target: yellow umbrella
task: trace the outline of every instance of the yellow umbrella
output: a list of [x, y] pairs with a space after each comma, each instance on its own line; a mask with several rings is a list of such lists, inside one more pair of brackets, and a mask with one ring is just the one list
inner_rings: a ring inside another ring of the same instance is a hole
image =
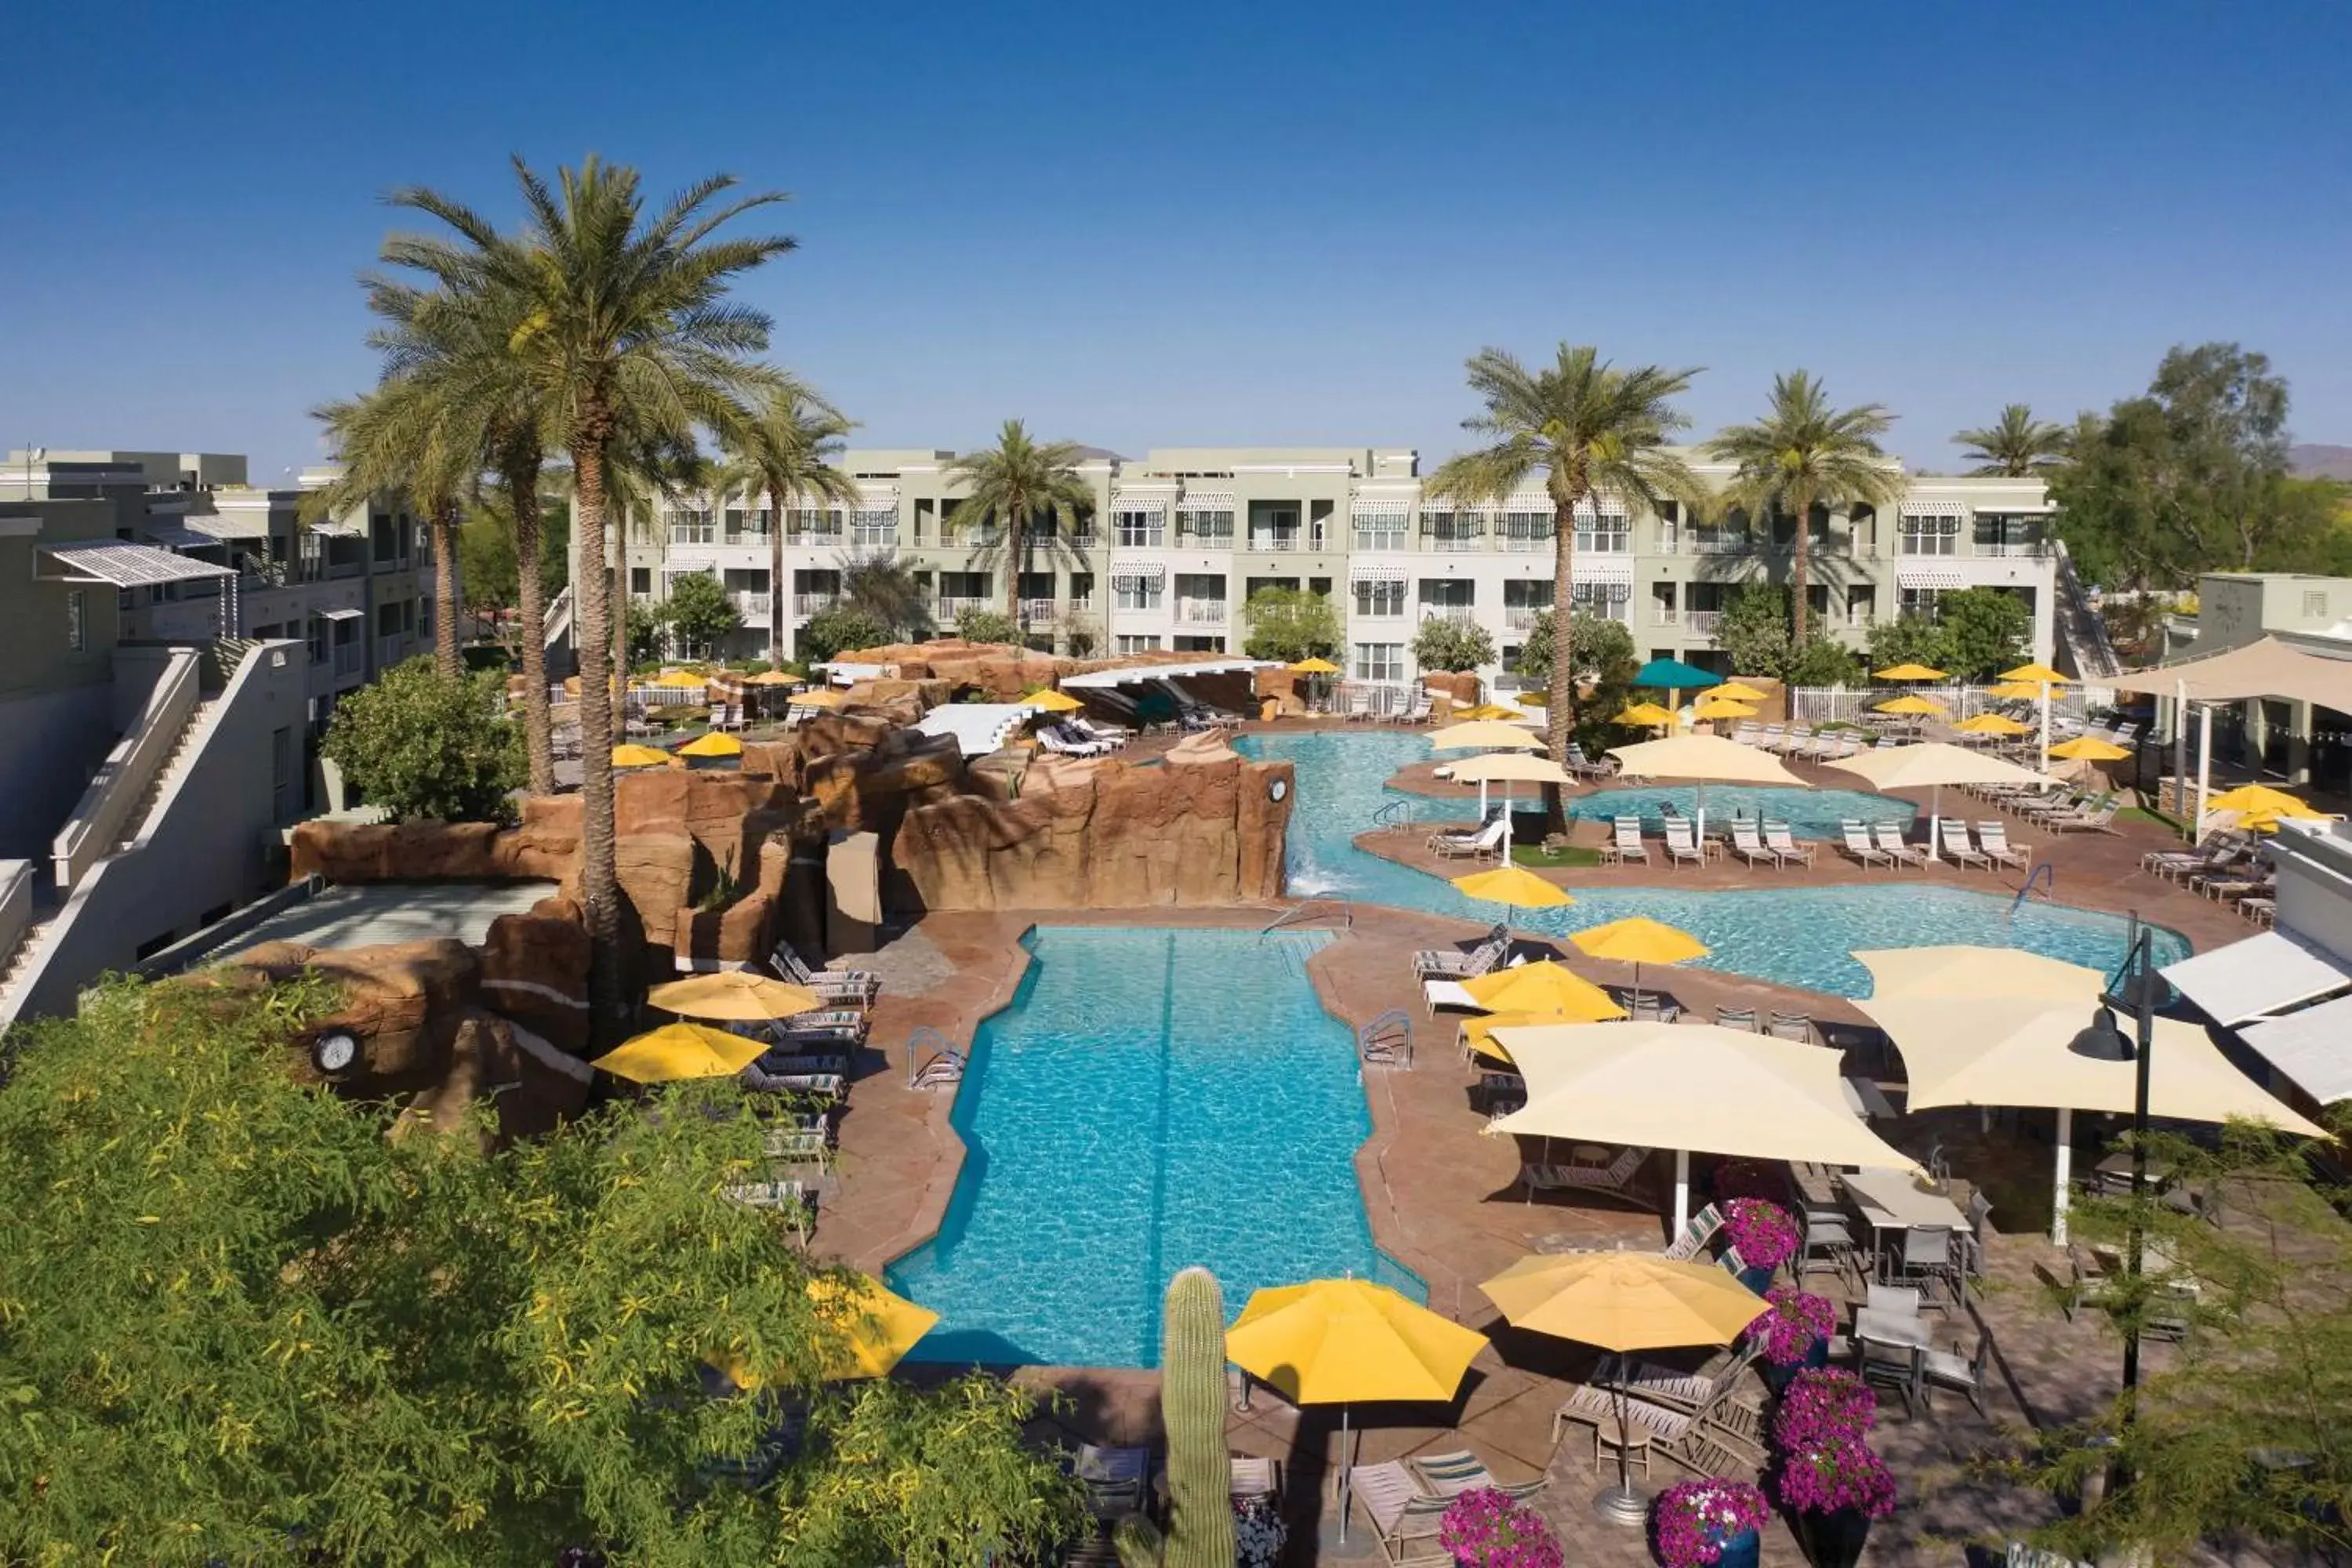
[[1318, 657], [1289, 664], [1288, 668], [1291, 673], [1315, 675], [1335, 675], [1342, 672], [1339, 667], [1327, 659]]
[[654, 678], [648, 684], [657, 687], [679, 689], [698, 689], [707, 685], [707, 679], [703, 676], [682, 670], [665, 672]]
[[1082, 701], [1056, 689], [1041, 689], [1021, 700], [1024, 703], [1047, 712], [1065, 713], [1081, 710], [1085, 705]]
[[1529, 707], [1545, 708], [1549, 703], [1548, 692], [1536, 689], [1524, 689], [1515, 694], [1515, 700], [1523, 708]]
[[1748, 702], [1724, 698], [1709, 696], [1702, 698], [1690, 710], [1696, 720], [1740, 719], [1755, 717], [1759, 710]]
[[1541, 750], [1544, 744], [1540, 737], [1525, 726], [1489, 720], [1485, 720], [1450, 725], [1432, 732], [1428, 741], [1434, 751], [1477, 747], [1524, 750]]
[[846, 700], [846, 693], [840, 689], [819, 688], [793, 694], [791, 700], [792, 706], [831, 709], [841, 706]]
[[1490, 1012], [1523, 1012], [1563, 1015], [1577, 1021], [1593, 1022], [1627, 1016], [1625, 1011], [1605, 990], [1556, 962], [1549, 960], [1493, 972], [1462, 983], [1464, 991], [1475, 1005]]
[[1420, 1306], [1386, 1286], [1347, 1278], [1256, 1290], [1225, 1337], [1225, 1357], [1298, 1405], [1342, 1404], [1340, 1522], [1343, 1540], [1348, 1509], [1346, 1487], [1349, 1405], [1358, 1402], [1450, 1400], [1473, 1359], [1487, 1345], [1485, 1337]]
[[2071, 761], [2110, 762], [2128, 759], [2132, 754], [2129, 750], [2096, 737], [2085, 735], [2049, 747], [2047, 756]]
[[631, 743], [615, 746], [612, 752], [612, 765], [617, 769], [667, 765], [673, 761], [671, 754], [656, 748]]
[[1700, 694], [1702, 698], [1710, 698], [1742, 702], [1759, 702], [1766, 700], [1767, 694], [1735, 680], [1707, 689]]
[[1612, 1012], [1598, 1018], [1570, 1013], [1522, 1011], [1504, 1012], [1464, 1019], [1460, 1026], [1465, 1038], [1476, 1054], [1508, 1067], [1517, 1065], [1507, 1049], [1493, 1037], [1495, 1029], [1607, 1022], [1627, 1016], [1612, 1003]]
[[1463, 721], [1500, 721], [1517, 717], [1517, 710], [1489, 703], [1484, 703], [1455, 710], [1450, 717]]
[[780, 669], [771, 669], [747, 678], [746, 684], [766, 686], [793, 684], [800, 679]]
[[1894, 681], [1922, 681], [1943, 679], [1947, 672], [1915, 663], [1905, 663], [1873, 672], [1874, 679]]
[[1875, 711], [1895, 715], [1916, 716], [1941, 715], [1948, 711], [1944, 706], [1926, 698], [1915, 695], [1906, 695], [1874, 706]]
[[2040, 698], [2042, 689], [2039, 686], [2029, 682], [2006, 682], [1987, 687], [1988, 695], [2005, 700], [2032, 700]]
[[[1762, 1300], [1713, 1263], [1669, 1259], [1652, 1253], [1612, 1251], [1527, 1257], [1478, 1287], [1515, 1326], [1622, 1353], [1664, 1347], [1728, 1344], [1766, 1310]], [[1646, 1514], [1644, 1500], [1631, 1486], [1625, 1444], [1620, 1446], [1620, 1483], [1596, 1500], [1596, 1510], [1614, 1523], [1639, 1524]], [[1621, 1423], [1626, 1418], [1622, 1384], [1616, 1388]]]
[[2033, 733], [2033, 727], [1996, 713], [1985, 712], [1953, 726], [1957, 731], [1972, 734], [2008, 736], [2016, 736]]
[[1565, 907], [1575, 900], [1557, 886], [1524, 868], [1508, 866], [1453, 879], [1451, 885], [1469, 898], [1502, 903], [1514, 909]]
[[677, 755], [703, 758], [739, 757], [744, 752], [741, 741], [733, 735], [711, 731], [677, 748]]
[[2209, 811], [2235, 811], [2250, 817], [2319, 820], [2328, 819], [2329, 815], [2316, 810], [2300, 799], [2271, 786], [2257, 784], [2241, 786], [2210, 798], [2206, 805]]
[[[939, 1314], [898, 1296], [869, 1276], [859, 1274], [848, 1286], [827, 1275], [812, 1278], [805, 1289], [821, 1321], [842, 1335], [840, 1344], [829, 1347], [821, 1365], [821, 1376], [828, 1382], [885, 1376], [939, 1321]], [[757, 1392], [768, 1379], [732, 1357], [719, 1366], [741, 1391]]]
[[1710, 950], [1687, 931], [1648, 918], [1636, 915], [1570, 933], [1569, 941], [1588, 956], [1633, 964], [1635, 999], [1641, 996], [1640, 970], [1643, 963], [1672, 964], [1707, 956]]
[[674, 1014], [705, 1019], [731, 1022], [773, 1021], [793, 1016], [819, 1006], [822, 1002], [814, 990], [747, 971], [723, 971], [691, 976], [653, 987], [646, 997], [650, 1005]]
[[764, 1042], [694, 1024], [674, 1023], [631, 1039], [590, 1064], [616, 1076], [644, 1084], [733, 1075], [762, 1054], [767, 1047]]
[[1614, 721], [1622, 725], [1636, 727], [1664, 727], [1675, 724], [1676, 717], [1675, 712], [1654, 702], [1644, 701], [1630, 705], [1618, 714]]
[[2055, 685], [2070, 683], [2066, 678], [2050, 667], [2038, 663], [2030, 663], [2021, 667], [2001, 672], [1999, 677], [2000, 681], [2035, 685], [2047, 684]]

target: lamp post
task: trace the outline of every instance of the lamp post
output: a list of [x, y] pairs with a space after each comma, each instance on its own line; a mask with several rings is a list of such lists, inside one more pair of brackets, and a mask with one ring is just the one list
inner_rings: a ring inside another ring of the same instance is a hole
[[[2150, 1058], [2156, 1005], [2167, 984], [2155, 972], [2152, 930], [2142, 928], [2134, 910], [2126, 952], [2091, 1023], [2071, 1041], [2070, 1050], [2094, 1060], [2137, 1062], [2133, 1120], [2132, 1194], [2135, 1206], [2127, 1231], [2126, 1276], [2135, 1300], [2143, 1266], [2144, 1237], [2137, 1208], [2147, 1181], [2147, 1139], [2150, 1095]], [[2122, 1382], [2125, 1394], [2124, 1420], [2134, 1418], [2134, 1396], [2139, 1378], [2140, 1335], [2136, 1315], [2126, 1322]], [[2133, 1035], [2127, 1038], [2117, 1026], [2116, 1012], [2128, 1011], [2133, 1018]]]

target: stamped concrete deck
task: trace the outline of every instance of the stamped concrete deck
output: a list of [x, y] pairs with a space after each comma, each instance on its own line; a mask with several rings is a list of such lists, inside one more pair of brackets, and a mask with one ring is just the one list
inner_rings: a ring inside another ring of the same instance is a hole
[[[1559, 1524], [1572, 1561], [1632, 1565], [1650, 1560], [1640, 1535], [1595, 1523], [1588, 1508], [1600, 1486], [1583, 1428], [1555, 1446], [1551, 1420], [1569, 1384], [1591, 1373], [1592, 1351], [1502, 1326], [1475, 1283], [1537, 1247], [1660, 1245], [1664, 1228], [1657, 1214], [1597, 1203], [1527, 1202], [1512, 1184], [1521, 1153], [1509, 1140], [1485, 1137], [1449, 1020], [1427, 1018], [1409, 968], [1414, 949], [1471, 941], [1478, 927], [1415, 913], [1363, 905], [1308, 970], [1328, 1009], [1354, 1026], [1394, 1005], [1413, 1012], [1420, 1045], [1411, 1068], [1366, 1070], [1372, 1134], [1355, 1158], [1376, 1242], [1427, 1281], [1431, 1307], [1493, 1336], [1452, 1405], [1360, 1408], [1353, 1412], [1360, 1462], [1470, 1447], [1505, 1478], [1550, 1477], [1539, 1506]], [[1986, 1418], [1948, 1393], [1912, 1420], [1896, 1406], [1883, 1415], [1876, 1442], [1903, 1481], [1904, 1508], [1873, 1534], [1873, 1563], [1957, 1563], [1966, 1541], [2002, 1539], [2050, 1514], [2052, 1501], [1978, 1478], [1971, 1465], [2023, 1433], [2091, 1415], [2116, 1387], [2118, 1346], [2089, 1316], [2070, 1324], [2044, 1304], [2032, 1268], [2062, 1261], [2042, 1237], [2050, 1163], [2047, 1117], [1984, 1125], [1974, 1113], [1941, 1110], [1877, 1124], [1889, 1140], [1916, 1154], [1941, 1141], [1956, 1171], [1997, 1194], [1989, 1291], [1936, 1333], [1940, 1347], [1973, 1349], [1979, 1332], [1993, 1335], [1995, 1379]], [[816, 1251], [873, 1272], [930, 1237], [943, 1215], [962, 1154], [949, 1121], [952, 1091], [908, 1089], [904, 1041], [923, 1026], [964, 1047], [983, 1018], [1012, 1000], [1027, 960], [1019, 938], [1034, 922], [1261, 927], [1285, 906], [1225, 910], [931, 914], [917, 929], [948, 963], [926, 963], [921, 984], [887, 988], [876, 1014], [873, 1052], [856, 1083], [813, 1242]], [[1295, 1563], [1376, 1558], [1360, 1518], [1347, 1549], [1330, 1540], [1329, 1500], [1339, 1460], [1337, 1411], [1292, 1409], [1263, 1390], [1228, 1425], [1232, 1447], [1284, 1461]], [[2152, 826], [2131, 825], [2122, 836], [2071, 835], [2053, 846], [2063, 901], [2117, 910], [2137, 908], [2206, 948], [2252, 930], [2227, 911], [2137, 872], [2137, 855], [2165, 840]], [[1028, 1368], [1015, 1376], [1065, 1401], [1043, 1424], [1064, 1439], [1159, 1444], [1156, 1373], [1126, 1369]], [[1855, 1017], [1832, 998], [1707, 971], [1676, 970], [1669, 988], [1699, 1017], [1719, 1005], [1804, 1009], [1822, 1018]], [[1777, 874], [1720, 864], [1682, 872], [1579, 868], [1559, 878], [1580, 885], [1679, 880], [1694, 887], [1750, 886]], [[1779, 874], [1782, 880], [1823, 882], [1890, 876], [1841, 865], [1825, 850], [1813, 870]], [[1426, 825], [1366, 846], [1417, 864]], [[1776, 1524], [1765, 1542], [1768, 1563], [1800, 1563], [1794, 1544]], [[1943, 868], [1924, 876], [1989, 889], [2015, 880]], [[1622, 982], [1627, 976], [1570, 952], [1565, 961], [1597, 980]], [[1682, 1473], [1660, 1457], [1646, 1484], [1654, 1491]], [[1654, 1194], [1667, 1175], [1662, 1156], [1644, 1173]]]

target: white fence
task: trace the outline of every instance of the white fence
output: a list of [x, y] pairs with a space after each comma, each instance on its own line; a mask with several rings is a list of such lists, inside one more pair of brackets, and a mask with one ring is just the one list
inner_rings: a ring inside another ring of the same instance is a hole
[[[2032, 722], [2038, 721], [2039, 699], [1998, 699], [1986, 687], [1958, 685], [1924, 686], [1887, 682], [1863, 688], [1794, 688], [1790, 694], [1790, 721], [1801, 723], [1859, 722], [1878, 704], [1900, 696], [1919, 695], [1946, 708], [1949, 720], [1957, 722], [1990, 710]], [[2114, 693], [2109, 688], [2069, 684], [2053, 688], [2051, 695], [2053, 728], [2083, 725], [2088, 713], [2112, 706]]]
[[199, 658], [194, 650], [175, 648], [139, 715], [107, 757], [51, 846], [58, 888], [62, 891], [72, 889], [89, 868], [121, 841], [131, 816], [171, 755], [201, 700]]

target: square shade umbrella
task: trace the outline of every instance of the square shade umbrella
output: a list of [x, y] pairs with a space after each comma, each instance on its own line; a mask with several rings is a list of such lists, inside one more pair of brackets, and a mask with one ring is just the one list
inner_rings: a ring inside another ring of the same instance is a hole
[[1642, 995], [1640, 969], [1643, 963], [1673, 964], [1707, 956], [1710, 949], [1686, 931], [1646, 917], [1634, 916], [1570, 933], [1569, 942], [1589, 956], [1633, 964], [1634, 972], [1633, 998], [1638, 1002]]
[[[1488, 782], [1532, 782], [1567, 787], [1574, 782], [1558, 763], [1528, 752], [1497, 751], [1476, 755], [1451, 766], [1452, 777], [1458, 783], [1478, 782], [1483, 820]], [[1508, 803], [1510, 796], [1506, 791], [1504, 854], [1507, 861], [1510, 843]]]
[[1636, 689], [1657, 688], [1671, 689], [1703, 689], [1717, 685], [1720, 680], [1719, 675], [1673, 658], [1655, 658], [1642, 666], [1632, 679], [1631, 685]]
[[1544, 741], [1524, 725], [1496, 720], [1483, 720], [1455, 724], [1435, 731], [1427, 738], [1433, 750], [1479, 748], [1516, 750], [1543, 750]]
[[1918, 717], [1931, 717], [1943, 715], [1948, 711], [1944, 706], [1927, 698], [1916, 695], [1906, 695], [1874, 705], [1873, 710], [1895, 716]]
[[1701, 721], [1753, 718], [1759, 710], [1749, 702], [1722, 697], [1707, 696], [1700, 699], [1691, 709], [1692, 718]]
[[2063, 760], [2098, 763], [2127, 760], [2132, 754], [2130, 750], [2097, 737], [2085, 735], [2049, 747], [2046, 752], [2047, 756]]
[[2034, 733], [2033, 727], [1998, 713], [1982, 712], [1953, 726], [1956, 731], [1968, 734], [2013, 737]]
[[1486, 1132], [1675, 1150], [1676, 1157], [1675, 1233], [1688, 1219], [1688, 1156], [1691, 1152], [1913, 1170], [1916, 1163], [1873, 1132], [1845, 1100], [1836, 1054], [1812, 1046], [1713, 1026], [1633, 1022], [1599, 1028], [1582, 1026], [1495, 1029], [1494, 1037], [1518, 1064], [1529, 1095], [1526, 1107], [1489, 1122]]
[[1327, 659], [1318, 657], [1292, 663], [1288, 668], [1291, 673], [1315, 675], [1334, 675], [1341, 673], [1339, 667]]
[[1980, 752], [1939, 742], [1927, 742], [1892, 747], [1878, 747], [1850, 757], [1832, 760], [1825, 765], [1854, 773], [1877, 789], [1931, 787], [1930, 858], [1937, 858], [1940, 832], [1940, 787], [1946, 784], [2044, 784], [2056, 782], [2045, 774]]
[[674, 759], [671, 754], [656, 748], [633, 743], [626, 743], [612, 748], [612, 765], [615, 770], [672, 765]]
[[1627, 774], [1643, 777], [1689, 779], [1699, 784], [1696, 811], [1697, 834], [1705, 837], [1705, 784], [1708, 782], [1748, 783], [1804, 788], [1807, 784], [1778, 758], [1755, 747], [1726, 737], [1692, 734], [1610, 749]]

